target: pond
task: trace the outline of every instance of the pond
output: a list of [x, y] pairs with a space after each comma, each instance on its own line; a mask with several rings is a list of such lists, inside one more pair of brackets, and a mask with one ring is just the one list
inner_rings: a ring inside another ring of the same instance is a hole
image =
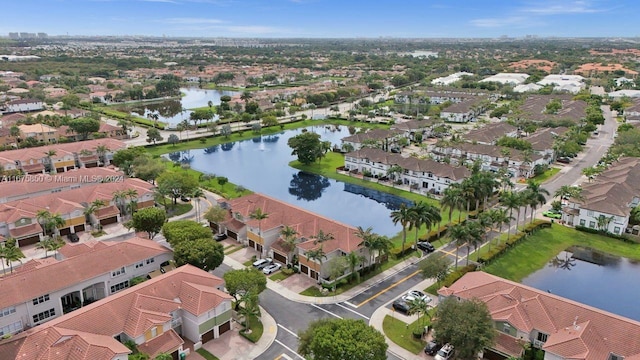
[[[228, 177], [230, 182], [336, 220], [353, 226], [372, 227], [378, 234], [392, 236], [401, 231], [400, 225], [394, 225], [390, 219], [390, 213], [404, 203], [410, 205], [411, 201], [392, 195], [351, 184], [345, 183], [314, 174], [302, 172], [288, 166], [289, 162], [295, 159], [287, 143], [288, 139], [301, 133], [302, 129], [284, 131], [275, 135], [259, 136], [253, 139], [223, 144], [204, 149], [177, 152], [167, 155], [171, 160], [190, 163], [191, 168], [205, 173]], [[341, 138], [349, 135], [348, 129], [344, 126], [337, 128], [330, 126], [317, 126], [306, 129], [320, 133], [322, 141], [330, 141], [334, 144], [339, 144]]]
[[640, 263], [624, 258], [613, 256], [593, 249], [581, 247], [572, 247], [554, 258], [547, 267], [537, 271], [523, 280], [523, 284], [545, 291], [635, 320], [640, 321], [640, 308], [637, 304], [637, 300], [640, 296]]
[[188, 119], [192, 111], [188, 109], [208, 106], [208, 101], [212, 101], [214, 106], [221, 103], [220, 97], [226, 95], [232, 96], [238, 94], [238, 92], [230, 91], [210, 90], [195, 88], [181, 88], [180, 91], [185, 95], [179, 99], [167, 100], [160, 102], [138, 104], [132, 107], [128, 107], [125, 111], [130, 111], [132, 115], [139, 116], [147, 118], [151, 114], [155, 113], [159, 115], [159, 121], [169, 124], [169, 127], [174, 126], [183, 120]]

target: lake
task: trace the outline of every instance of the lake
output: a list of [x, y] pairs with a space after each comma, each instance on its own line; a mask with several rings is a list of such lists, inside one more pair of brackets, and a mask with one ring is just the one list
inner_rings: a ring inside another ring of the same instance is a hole
[[[185, 94], [181, 99], [167, 100], [160, 102], [138, 104], [128, 108], [132, 115], [139, 116], [147, 118], [150, 114], [157, 113], [159, 116], [159, 121], [166, 123], [170, 125], [175, 125], [184, 120], [189, 118], [191, 111], [189, 109], [208, 106], [208, 101], [212, 101], [214, 106], [221, 104], [220, 98], [225, 95], [233, 96], [240, 93], [232, 91], [209, 90], [197, 88], [180, 88], [181, 93]], [[186, 111], [181, 110], [186, 109]]]
[[[262, 193], [305, 209], [353, 226], [372, 227], [379, 235], [395, 236], [402, 229], [400, 225], [394, 225], [390, 219], [390, 212], [400, 207], [400, 203], [411, 204], [411, 201], [393, 195], [351, 184], [348, 184], [321, 176], [302, 172], [288, 166], [288, 163], [296, 158], [287, 144], [288, 139], [301, 133], [302, 129], [284, 131], [275, 135], [259, 136], [253, 139], [223, 144], [204, 149], [176, 152], [167, 156], [172, 160], [190, 163], [191, 168], [206, 173], [227, 177], [231, 182], [256, 192]], [[342, 137], [349, 136], [348, 127], [342, 126], [337, 129], [331, 125], [311, 127], [306, 129], [320, 133], [322, 141], [330, 141], [334, 144], [339, 144]]]
[[523, 280], [523, 284], [601, 309], [636, 320], [640, 322], [640, 307], [636, 302], [640, 295], [640, 263], [587, 248], [579, 247], [574, 247], [560, 253], [546, 267], [535, 272]]

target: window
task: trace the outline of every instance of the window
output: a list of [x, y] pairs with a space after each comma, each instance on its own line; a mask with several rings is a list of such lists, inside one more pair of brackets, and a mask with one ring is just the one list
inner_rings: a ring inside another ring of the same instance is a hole
[[154, 261], [154, 258], [150, 258], [146, 260], [146, 264], [148, 265], [149, 264], [154, 263], [155, 259]]
[[595, 221], [590, 221], [589, 223], [589, 227], [591, 228], [595, 228]]
[[114, 285], [110, 287], [111, 292], [112, 294], [127, 288], [129, 287], [129, 280], [122, 282]]
[[594, 212], [590, 210], [587, 211], [587, 216], [594, 216]]
[[623, 356], [617, 355], [613, 353], [610, 353], [609, 358], [609, 360], [623, 360], [624, 358]]
[[620, 232], [620, 227], [616, 227], [618, 226], [614, 227], [614, 232], [615, 234], [619, 234]]
[[44, 320], [51, 317], [55, 316], [55, 310], [53, 307], [52, 309], [33, 315], [33, 322], [36, 323]]
[[547, 341], [548, 337], [548, 334], [538, 332], [537, 339], [538, 341], [543, 342], [543, 343]]
[[16, 333], [22, 331], [23, 327], [22, 325], [22, 321], [18, 321], [16, 322], [3, 327], [0, 327], [0, 336], [7, 334], [11, 334]]
[[121, 267], [121, 268], [112, 272], [112, 277], [115, 277], [120, 275], [125, 274], [125, 267]]
[[39, 304], [50, 300], [49, 294], [46, 294], [44, 295], [33, 299], [33, 305], [37, 305]]
[[151, 330], [151, 337], [156, 337], [158, 332], [157, 329], [157, 327], [153, 327]]
[[586, 224], [586, 223], [585, 219], [580, 219], [580, 226], [585, 226]]
[[140, 263], [136, 263], [135, 266], [136, 269], [140, 268], [144, 266], [144, 262], [138, 262]]
[[508, 333], [510, 333], [511, 329], [511, 328], [510, 324], [506, 323], [504, 323], [503, 326], [503, 332]]
[[14, 307], [6, 307], [8, 308], [0, 309], [0, 318], [6, 316], [8, 316], [14, 313], [16, 313], [16, 308]]

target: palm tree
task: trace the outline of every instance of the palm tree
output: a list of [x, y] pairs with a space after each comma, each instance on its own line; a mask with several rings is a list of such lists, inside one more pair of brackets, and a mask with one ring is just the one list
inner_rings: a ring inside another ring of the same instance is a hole
[[396, 175], [398, 174], [402, 174], [403, 170], [404, 171], [402, 167], [398, 165], [392, 165], [387, 170], [386, 175], [388, 176], [392, 183], [392, 187], [396, 186], [395, 185], [396, 179]]
[[52, 157], [56, 155], [57, 154], [55, 150], [51, 149], [45, 152], [46, 158], [46, 171], [48, 171], [50, 173], [54, 173], [56, 169], [53, 163]]
[[375, 242], [377, 235], [373, 233], [372, 226], [365, 229], [358, 225], [356, 232], [354, 234], [362, 240], [358, 245], [359, 247], [363, 247], [368, 250], [369, 257], [368, 261], [367, 266], [371, 265], [373, 255], [373, 251], [375, 246]]
[[295, 250], [295, 246], [298, 240], [297, 235], [298, 235], [297, 231], [290, 226], [286, 225], [280, 232], [283, 238], [283, 242], [284, 247], [287, 251], [287, 263], [290, 263], [292, 261], [292, 257]]
[[417, 246], [419, 238], [419, 230], [421, 226], [425, 224], [427, 220], [425, 215], [426, 209], [426, 205], [422, 202], [418, 202], [409, 208], [410, 218], [409, 226], [408, 230], [411, 230], [415, 228], [415, 242], [416, 250], [418, 250]]
[[200, 208], [200, 202], [202, 198], [205, 198], [205, 194], [201, 188], [197, 187], [191, 193], [191, 198], [195, 200], [196, 208], [196, 220], [199, 224], [200, 220], [200, 212], [199, 214]]
[[[519, 214], [519, 209], [521, 205], [521, 196], [517, 193], [513, 191], [509, 191], [504, 193], [503, 193], [500, 200], [504, 206], [506, 206], [509, 211], [509, 218], [513, 220], [513, 210], [516, 208]], [[507, 241], [509, 240], [510, 236], [510, 232], [511, 226], [509, 226], [507, 234], [508, 234]], [[516, 221], [516, 227], [517, 225], [517, 219]]]
[[[510, 214], [508, 210], [504, 208], [496, 208], [491, 213], [493, 221], [499, 228], [499, 232], [502, 233], [502, 228], [504, 224], [508, 224], [514, 219]], [[498, 246], [499, 244], [499, 237], [497, 237], [498, 239]]]
[[[211, 207], [210, 207], [204, 215], [204, 218], [211, 223], [220, 224], [226, 217], [228, 213], [228, 211], [220, 206], [219, 205], [215, 205]], [[220, 230], [219, 224], [218, 226], [218, 233]]]
[[85, 210], [84, 213], [87, 218], [87, 222], [89, 222], [93, 227], [93, 223], [91, 217], [97, 210], [107, 205], [106, 201], [100, 199], [96, 199], [91, 203], [89, 205]]
[[455, 209], [459, 209], [459, 205], [461, 202], [462, 196], [462, 192], [459, 184], [455, 183], [456, 184], [452, 184], [444, 190], [442, 199], [440, 201], [442, 209], [448, 209], [448, 217], [449, 225], [453, 224], [452, 223], [452, 214]]
[[561, 199], [565, 198], [572, 198], [576, 200], [584, 200], [584, 196], [582, 195], [582, 191], [583, 189], [581, 187], [568, 185], [563, 185], [554, 193], [554, 197], [557, 197]]
[[[112, 195], [112, 200], [121, 213], [124, 215], [126, 214], [125, 203], [127, 196], [125, 192], [125, 190], [116, 190]], [[92, 209], [92, 210], [89, 214], [89, 215], [93, 213], [96, 209]]]
[[133, 215], [133, 214], [137, 209], [138, 192], [134, 189], [125, 189], [124, 192], [125, 199], [129, 201], [128, 202], [125, 207], [125, 213]]
[[243, 296], [244, 306], [238, 309], [238, 314], [244, 317], [245, 321], [245, 332], [250, 331], [251, 329], [251, 319], [260, 316], [260, 310], [258, 304], [258, 296], [250, 291]]
[[466, 219], [468, 219], [470, 214], [470, 205], [476, 197], [476, 189], [478, 188], [477, 179], [474, 177], [470, 177], [464, 179], [461, 184], [461, 197], [463, 198], [466, 205]]
[[[261, 208], [257, 208], [252, 212], [249, 215], [251, 219], [258, 220], [258, 236], [262, 239], [261, 225], [262, 221], [263, 220], [269, 217], [269, 214], [263, 212]], [[262, 257], [262, 253], [264, 250], [260, 252], [260, 257]]]
[[9, 238], [5, 241], [3, 254], [5, 259], [6, 265], [10, 266], [11, 272], [12, 274], [13, 270], [13, 262], [18, 261], [22, 263], [21, 259], [25, 258], [25, 256], [22, 252], [17, 245], [17, 241], [13, 238]]
[[598, 168], [594, 167], [588, 167], [582, 169], [582, 174], [584, 175], [588, 178], [588, 182], [591, 182], [595, 177], [597, 175], [601, 172]]
[[549, 191], [541, 187], [540, 184], [530, 179], [527, 182], [527, 189], [529, 192], [529, 204], [532, 208], [531, 219], [531, 224], [533, 221], [536, 209], [540, 205], [546, 203], [546, 199], [545, 195], [548, 196], [550, 195]]
[[37, 220], [43, 228], [44, 234], [46, 237], [49, 233], [53, 234], [55, 230], [61, 226], [65, 225], [66, 221], [62, 217], [61, 215], [57, 213], [53, 214], [47, 210], [39, 210], [36, 215]]
[[7, 274], [6, 273], [5, 263], [8, 251], [5, 246], [5, 243], [0, 243], [0, 262], [2, 262], [3, 271], [3, 275]]
[[314, 240], [314, 244], [322, 243], [331, 240], [335, 239], [334, 238], [333, 234], [329, 233], [325, 233], [321, 228], [316, 235], [312, 235], [310, 238]]
[[418, 314], [418, 320], [421, 325], [424, 326], [424, 321], [420, 321], [421, 317], [425, 315], [429, 316], [429, 311], [431, 307], [423, 298], [415, 298], [408, 302], [409, 310], [409, 314]]
[[248, 91], [244, 91], [239, 98], [245, 102], [245, 106], [247, 104], [249, 100], [253, 98], [252, 94]]
[[456, 224], [448, 229], [448, 235], [456, 245], [456, 251], [455, 268], [457, 269], [458, 264], [459, 252], [459, 247], [465, 244], [467, 236], [467, 231], [466, 227], [462, 224]]
[[468, 265], [470, 255], [469, 250], [472, 245], [474, 248], [474, 252], [478, 252], [477, 251], [478, 246], [482, 243], [484, 233], [484, 228], [479, 221], [470, 221], [464, 224], [467, 229], [467, 238], [466, 236], [467, 252], [466, 265]]
[[323, 263], [323, 259], [327, 258], [322, 245], [319, 248], [306, 251], [306, 255], [307, 259], [311, 261], [318, 262], [320, 265], [317, 272], [319, 277], [321, 272]]
[[[45, 251], [45, 258], [48, 257], [48, 252], [51, 251], [56, 251], [60, 248], [64, 246], [66, 244], [64, 240], [59, 236], [56, 236], [56, 237], [48, 239], [43, 240], [38, 243], [36, 247], [39, 249], [44, 249]], [[56, 253], [55, 255], [54, 253], [54, 259], [55, 257]]]
[[401, 224], [402, 228], [402, 233], [403, 237], [402, 244], [402, 254], [404, 254], [405, 245], [406, 241], [407, 233], [407, 228], [411, 221], [412, 217], [411, 212], [407, 206], [403, 202], [398, 210], [391, 211], [391, 218], [394, 224], [394, 225]]
[[110, 149], [105, 145], [98, 145], [96, 148], [96, 152], [98, 156], [100, 161], [103, 165], [104, 167], [106, 164], [106, 153], [110, 151]]
[[132, 124], [131, 120], [127, 119], [121, 119], [119, 120], [118, 121], [118, 125], [121, 126], [122, 130], [122, 133], [127, 135], [128, 137], [129, 135], [129, 131], [127, 131], [131, 128]]
[[356, 252], [352, 251], [346, 255], [346, 258], [352, 278], [355, 278], [358, 283], [360, 275], [359, 272], [355, 271], [356, 267], [360, 264], [364, 262], [365, 258], [364, 256], [360, 255]]
[[382, 256], [380, 255], [388, 255], [390, 251], [393, 247], [393, 243], [388, 237], [384, 236], [374, 236], [374, 244], [372, 248], [378, 255], [378, 259], [377, 263], [380, 263]]

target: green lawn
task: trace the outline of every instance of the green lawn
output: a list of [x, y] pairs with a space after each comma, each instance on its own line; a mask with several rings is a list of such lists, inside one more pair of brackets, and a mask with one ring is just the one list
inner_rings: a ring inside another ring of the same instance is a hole
[[539, 183], [543, 183], [550, 179], [551, 178], [560, 171], [560, 168], [552, 167], [548, 169], [548, 170], [541, 174], [532, 178], [532, 180]]
[[245, 334], [241, 329], [240, 334], [252, 342], [255, 343], [260, 339], [264, 331], [262, 321], [261, 323], [260, 319], [254, 316], [250, 316], [249, 321], [251, 332], [250, 334]]
[[170, 217], [182, 215], [192, 210], [193, 206], [191, 203], [182, 203], [178, 202], [178, 203], [174, 205], [169, 203], [171, 202], [169, 200], [167, 204], [168, 210], [168, 216]]
[[[281, 271], [280, 271], [269, 277], [269, 278], [274, 281], [281, 281], [287, 278], [292, 275], [294, 274], [292, 273], [288, 275], [287, 275]], [[250, 263], [249, 265], [251, 265]]]
[[207, 360], [219, 360], [219, 358], [218, 358], [209, 352], [205, 349], [203, 348], [201, 348], [195, 351]]
[[236, 246], [235, 248], [229, 249], [224, 252], [225, 255], [229, 255], [238, 251], [244, 248], [242, 247], [244, 246]]
[[383, 321], [383, 330], [386, 336], [392, 341], [403, 348], [415, 354], [419, 354], [424, 348], [426, 344], [423, 340], [415, 338], [413, 335], [413, 329], [421, 330], [430, 323], [428, 317], [417, 320], [410, 324], [408, 324], [391, 316], [386, 315]]
[[513, 247], [504, 255], [484, 268], [486, 272], [515, 281], [520, 281], [530, 274], [544, 267], [554, 257], [560, 252], [574, 245], [589, 247], [611, 254], [635, 260], [640, 260], [640, 244], [634, 244], [596, 234], [583, 232], [557, 224], [548, 229], [543, 229], [531, 235], [524, 241]]

